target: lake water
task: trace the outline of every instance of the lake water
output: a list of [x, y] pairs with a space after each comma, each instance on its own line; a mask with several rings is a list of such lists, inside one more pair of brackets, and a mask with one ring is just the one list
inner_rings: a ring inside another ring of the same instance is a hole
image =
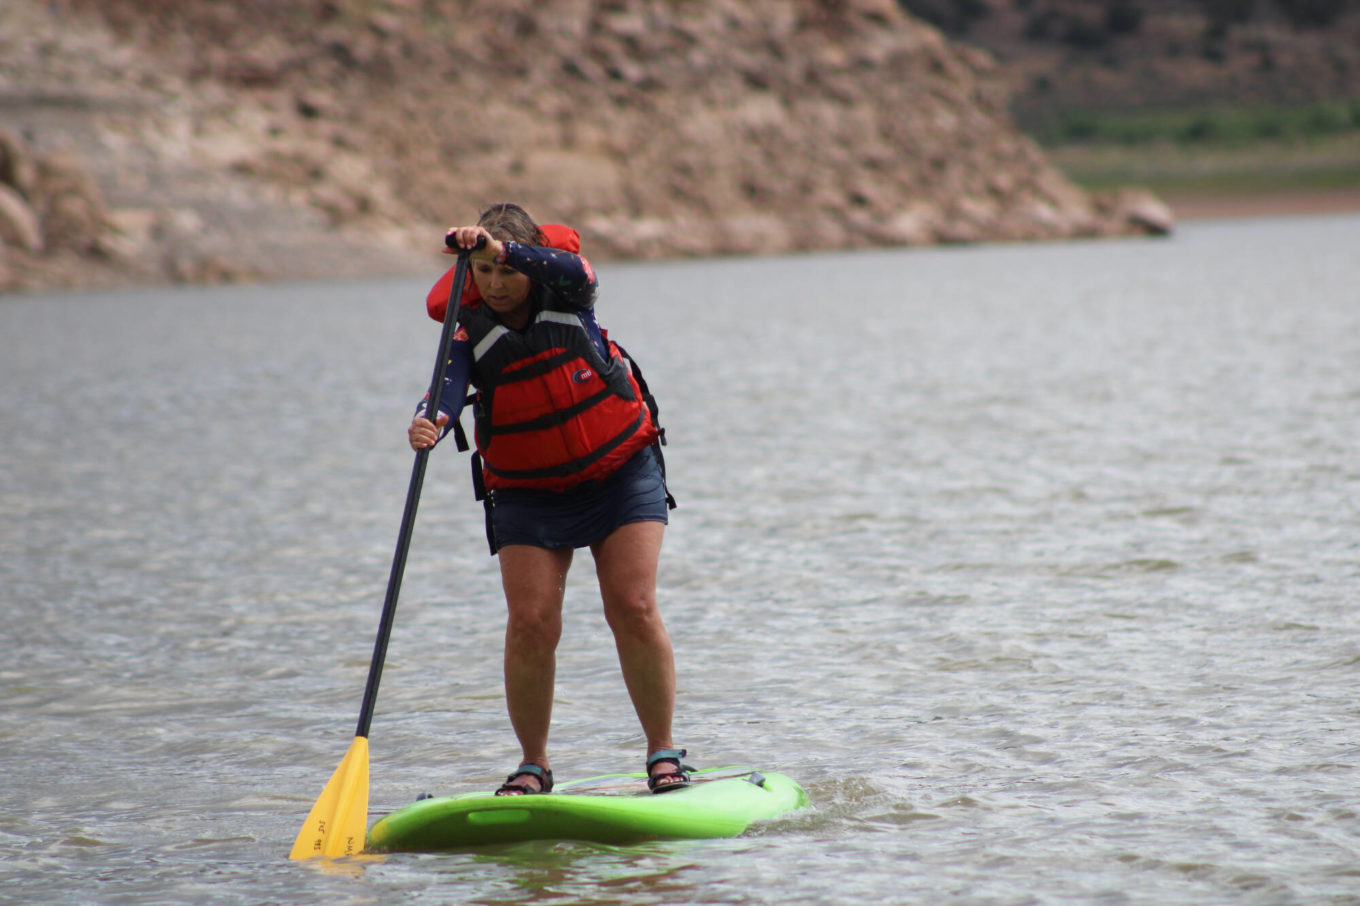
[[[329, 867], [286, 860], [295, 833], [352, 739], [412, 459], [404, 429], [432, 365], [439, 329], [422, 314], [428, 279], [357, 284], [162, 290], [0, 298], [0, 901], [69, 904], [519, 903], [1360, 904], [1360, 217], [1327, 217], [1187, 223], [1174, 238], [602, 266], [601, 319], [641, 362], [662, 403], [676, 510], [663, 554], [660, 593], [681, 668], [676, 736], [700, 766], [749, 763], [795, 776], [814, 805], [738, 839], [616, 847], [556, 842], [442, 856], [404, 855]], [[441, 446], [432, 460], [372, 733], [371, 820], [426, 792], [490, 790], [517, 760], [499, 688], [503, 601], [462, 456]], [[642, 746], [583, 555], [569, 582], [552, 757], [559, 779], [640, 768]]]

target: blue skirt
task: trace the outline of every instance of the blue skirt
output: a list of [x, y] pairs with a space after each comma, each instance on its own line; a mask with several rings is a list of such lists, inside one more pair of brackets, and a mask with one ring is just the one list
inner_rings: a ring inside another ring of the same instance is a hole
[[495, 490], [490, 495], [493, 545], [497, 551], [506, 545], [519, 544], [551, 549], [571, 549], [587, 547], [603, 540], [621, 526], [636, 522], [669, 522], [664, 476], [654, 448], [650, 446], [641, 450], [616, 471], [600, 480], [589, 482], [564, 492], [556, 492], [513, 488]]

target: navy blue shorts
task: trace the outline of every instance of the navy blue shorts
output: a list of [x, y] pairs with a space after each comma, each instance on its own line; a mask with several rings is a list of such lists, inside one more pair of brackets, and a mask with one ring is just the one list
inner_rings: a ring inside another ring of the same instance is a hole
[[497, 489], [491, 495], [491, 518], [496, 551], [507, 545], [520, 544], [552, 549], [570, 549], [587, 547], [604, 539], [620, 526], [636, 522], [669, 522], [664, 479], [654, 448], [649, 446], [636, 454], [615, 472], [598, 481], [589, 482], [565, 492], [557, 492], [523, 489]]

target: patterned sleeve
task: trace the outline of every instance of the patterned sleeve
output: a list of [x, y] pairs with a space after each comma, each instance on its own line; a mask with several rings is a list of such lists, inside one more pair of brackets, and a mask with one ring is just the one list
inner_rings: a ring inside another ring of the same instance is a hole
[[567, 251], [549, 247], [528, 246], [507, 240], [502, 263], [530, 277], [538, 284], [546, 287], [570, 306], [582, 310], [591, 308], [595, 302], [598, 281], [588, 261], [584, 258]]
[[[450, 424], [440, 436], [441, 438], [447, 434], [463, 409], [469, 388], [472, 368], [472, 356], [471, 347], [465, 332], [460, 326], [451, 345], [450, 357], [446, 365], [439, 409], [450, 416]], [[427, 411], [429, 398], [427, 393], [416, 407], [415, 415], [429, 418]]]

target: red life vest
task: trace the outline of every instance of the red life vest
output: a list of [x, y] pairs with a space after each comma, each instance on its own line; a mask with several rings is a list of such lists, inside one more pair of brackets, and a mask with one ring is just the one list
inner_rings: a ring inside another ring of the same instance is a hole
[[602, 356], [574, 311], [554, 308], [550, 303], [541, 307], [529, 326], [521, 331], [507, 329], [480, 304], [460, 309], [459, 321], [474, 351], [474, 381], [478, 391], [474, 401], [475, 441], [481, 459], [483, 483], [486, 489], [517, 488], [563, 491], [613, 473], [641, 449], [658, 441], [661, 433], [656, 423], [655, 406], [634, 366], [617, 344], [607, 339], [608, 359]]

